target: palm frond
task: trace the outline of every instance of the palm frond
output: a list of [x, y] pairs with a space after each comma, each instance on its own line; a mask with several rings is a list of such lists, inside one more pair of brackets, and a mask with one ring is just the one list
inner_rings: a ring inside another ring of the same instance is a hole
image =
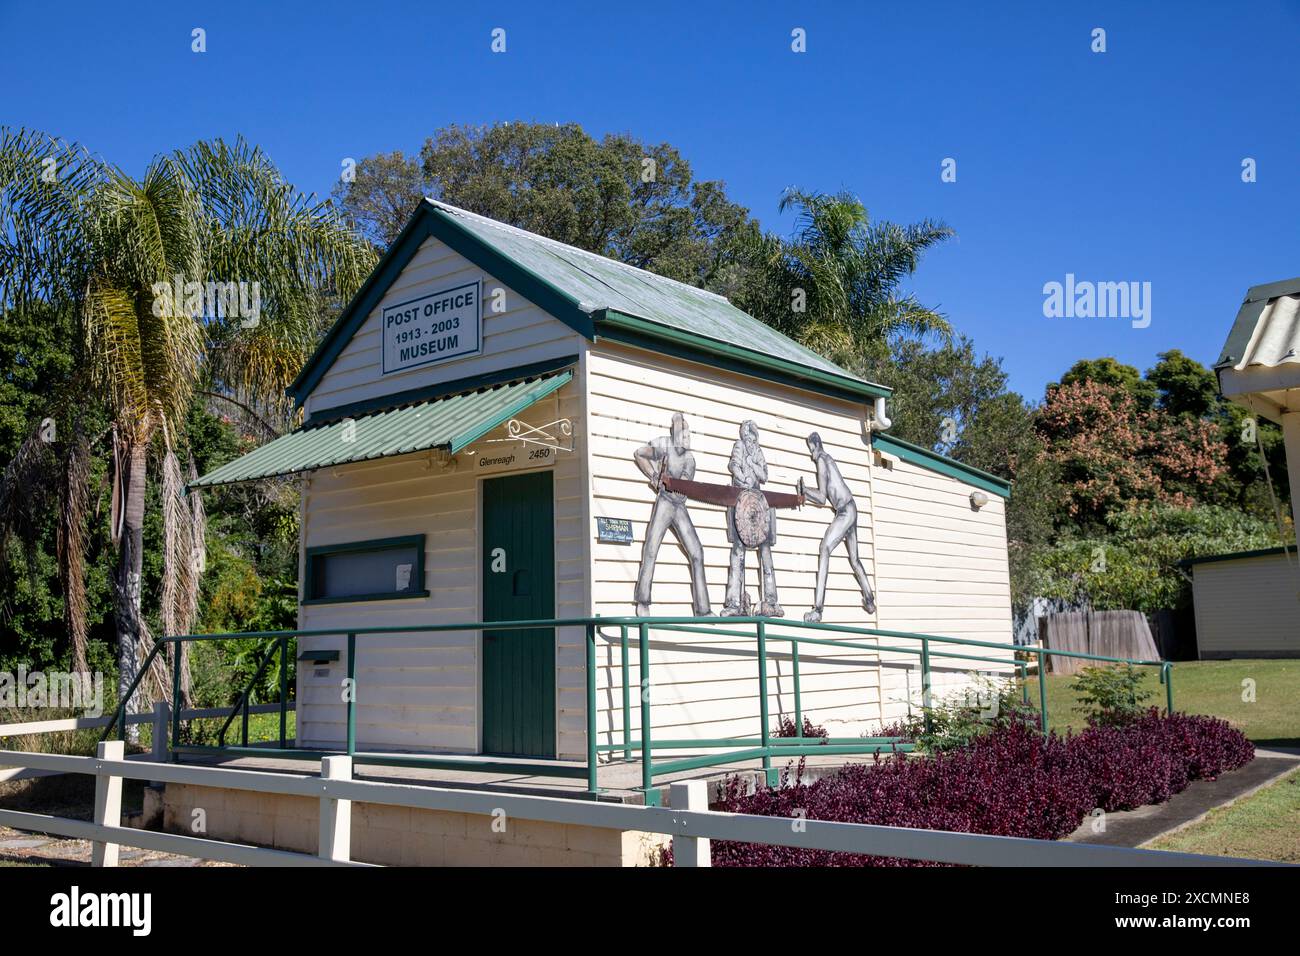
[[377, 259], [373, 248], [351, 228], [344, 215], [328, 200], [319, 201], [290, 187], [266, 155], [241, 137], [231, 144], [222, 140], [202, 141], [174, 156], [194, 192], [200, 209], [200, 236], [209, 279], [220, 282], [258, 283], [262, 308], [255, 324], [247, 316], [209, 315], [207, 333], [211, 378], [222, 389], [248, 404], [276, 406], [323, 332], [321, 317], [329, 301], [345, 302], [357, 291]]
[[0, 311], [20, 310], [38, 302], [60, 309], [77, 300], [83, 287], [89, 257], [83, 222], [83, 210], [100, 178], [103, 166], [78, 146], [26, 128], [0, 127]]

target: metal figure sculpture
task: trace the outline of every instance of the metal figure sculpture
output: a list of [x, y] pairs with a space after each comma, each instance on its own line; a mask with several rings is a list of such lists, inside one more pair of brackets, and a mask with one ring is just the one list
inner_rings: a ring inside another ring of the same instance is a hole
[[736, 500], [727, 510], [727, 535], [731, 548], [725, 605], [721, 613], [726, 617], [747, 614], [750, 601], [744, 591], [745, 557], [748, 549], [758, 550], [761, 574], [760, 616], [784, 617], [784, 612], [779, 603], [771, 550], [776, 538], [776, 516], [760, 487], [768, 478], [767, 464], [759, 440], [758, 428], [752, 420], [747, 420], [740, 426], [740, 438], [734, 445], [729, 464], [733, 487], [739, 489]]
[[830, 555], [842, 541], [847, 551], [850, 564], [863, 596], [863, 607], [870, 615], [875, 613], [876, 605], [870, 582], [859, 556], [857, 533], [858, 515], [855, 500], [835, 461], [824, 448], [819, 434], [814, 432], [807, 436], [807, 445], [817, 473], [817, 485], [809, 489], [801, 477], [798, 482], [799, 493], [815, 505], [829, 505], [834, 511], [834, 516], [829, 524], [819, 547], [819, 558], [813, 608], [804, 615], [804, 622], [813, 623], [821, 621], [824, 605]]
[[690, 483], [695, 473], [695, 459], [690, 450], [690, 432], [683, 414], [678, 412], [673, 415], [670, 435], [654, 439], [637, 450], [634, 455], [636, 465], [649, 481], [656, 494], [644, 541], [634, 596], [638, 616], [648, 616], [651, 602], [651, 588], [658, 551], [665, 534], [671, 530], [689, 563], [694, 614], [698, 616], [709, 615], [711, 611], [705, 578], [703, 548], [686, 506], [687, 495], [670, 487], [675, 478]]

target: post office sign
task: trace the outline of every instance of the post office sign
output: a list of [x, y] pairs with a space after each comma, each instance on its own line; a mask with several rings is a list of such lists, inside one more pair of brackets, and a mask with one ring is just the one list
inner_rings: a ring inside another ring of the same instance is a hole
[[381, 372], [385, 375], [480, 353], [482, 346], [481, 283], [475, 281], [383, 308], [381, 316], [383, 351]]

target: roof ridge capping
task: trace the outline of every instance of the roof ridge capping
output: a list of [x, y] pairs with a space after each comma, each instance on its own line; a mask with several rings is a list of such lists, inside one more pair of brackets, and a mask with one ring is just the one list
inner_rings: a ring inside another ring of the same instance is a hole
[[1256, 285], [1249, 288], [1243, 301], [1245, 303], [1275, 298], [1290, 295], [1300, 294], [1300, 276], [1289, 279]]
[[[504, 232], [517, 234], [529, 240], [558, 247], [569, 253], [573, 253], [611, 265], [637, 275], [651, 275], [658, 281], [670, 283], [690, 292], [710, 297], [733, 305], [727, 297], [709, 290], [643, 269], [610, 257], [499, 221], [430, 197], [424, 197], [424, 201], [445, 212], [455, 215], [462, 215]], [[580, 303], [584, 311], [595, 312], [603, 306]]]

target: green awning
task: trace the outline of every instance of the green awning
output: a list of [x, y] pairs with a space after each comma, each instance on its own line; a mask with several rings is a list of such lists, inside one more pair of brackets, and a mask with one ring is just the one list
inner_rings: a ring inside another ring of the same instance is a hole
[[191, 482], [189, 487], [208, 487], [300, 473], [320, 468], [440, 448], [453, 455], [570, 381], [573, 373], [567, 370], [556, 374], [446, 397], [299, 430], [279, 438]]

